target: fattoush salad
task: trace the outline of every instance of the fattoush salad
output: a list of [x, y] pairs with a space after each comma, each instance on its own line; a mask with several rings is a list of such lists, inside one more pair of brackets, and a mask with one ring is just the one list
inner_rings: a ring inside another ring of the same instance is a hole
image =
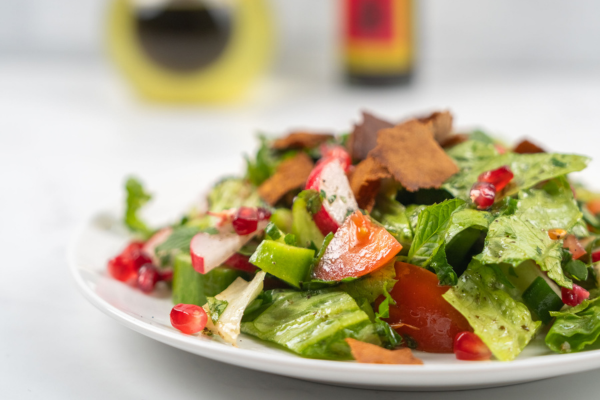
[[151, 197], [136, 178], [127, 179], [124, 222], [133, 235], [129, 245], [107, 263], [110, 276], [151, 294], [158, 283], [172, 289], [171, 325], [186, 335], [209, 335], [235, 346], [241, 333], [270, 343], [302, 357], [384, 364], [423, 364], [413, 352], [454, 353], [458, 360], [514, 360], [535, 337], [540, 337], [552, 352], [569, 353], [595, 348], [600, 334], [600, 196], [571, 180], [568, 174], [585, 169], [590, 159], [582, 155], [552, 153], [527, 140], [510, 147], [479, 130], [455, 133], [450, 112], [444, 111], [392, 123], [365, 112], [349, 134], [295, 131], [276, 139], [261, 136], [258, 151], [247, 158], [244, 176], [222, 178], [208, 192], [205, 207], [196, 206], [178, 221], [164, 227], [149, 227], [138, 212]]

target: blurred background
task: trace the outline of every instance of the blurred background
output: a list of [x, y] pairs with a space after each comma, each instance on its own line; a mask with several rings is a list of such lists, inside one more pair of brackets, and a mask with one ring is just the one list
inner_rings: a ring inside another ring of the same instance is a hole
[[[0, 179], [5, 189], [0, 201], [4, 216], [0, 229], [0, 241], [8, 250], [0, 286], [1, 333], [0, 354], [11, 362], [0, 363], [0, 375], [10, 377], [9, 398], [35, 397], [50, 398], [90, 398], [90, 390], [102, 399], [136, 381], [139, 392], [128, 396], [148, 398], [157, 393], [170, 393], [169, 382], [176, 381], [156, 358], [178, 367], [208, 363], [142, 337], [114, 323], [87, 304], [76, 291], [66, 268], [65, 251], [78, 226], [93, 212], [121, 202], [123, 180], [130, 173], [142, 178], [160, 206], [161, 192], [178, 190], [181, 209], [169, 204], [164, 215], [175, 216], [220, 174], [240, 172], [244, 162], [240, 154], [253, 152], [257, 131], [279, 136], [294, 128], [347, 132], [358, 119], [363, 108], [393, 121], [441, 108], [453, 111], [457, 127], [481, 127], [510, 141], [529, 136], [546, 149], [594, 156], [600, 144], [598, 109], [600, 99], [600, 2], [591, 0], [545, 1], [413, 0], [411, 11], [394, 13], [356, 12], [362, 3], [409, 4], [402, 0], [206, 0], [215, 13], [196, 15], [205, 25], [196, 33], [210, 38], [201, 52], [193, 52], [194, 40], [185, 42], [180, 52], [162, 32], [183, 27], [174, 16], [159, 19], [162, 0], [1, 0], [0, 5]], [[304, 390], [316, 395], [322, 387], [270, 376], [268, 385], [242, 387], [250, 398], [265, 398], [266, 394]], [[231, 381], [260, 381], [261, 374], [226, 368], [236, 378], [216, 385], [213, 391], [228, 390]], [[580, 177], [594, 184], [600, 172], [596, 161]], [[10, 322], [39, 307], [43, 299], [45, 309], [17, 326]], [[193, 374], [196, 385], [205, 389], [211, 383]], [[136, 40], [135, 32], [145, 37], [145, 45]], [[142, 18], [135, 26], [132, 15]], [[404, 30], [394, 37], [395, 28]]]

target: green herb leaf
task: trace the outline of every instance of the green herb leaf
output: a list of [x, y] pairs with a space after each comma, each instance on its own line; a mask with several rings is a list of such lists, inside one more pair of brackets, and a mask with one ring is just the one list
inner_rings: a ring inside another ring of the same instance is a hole
[[216, 324], [220, 317], [227, 307], [229, 303], [227, 301], [223, 300], [216, 299], [215, 297], [207, 297], [207, 303], [209, 308], [211, 320], [212, 320], [213, 324]]
[[139, 210], [153, 197], [145, 191], [140, 181], [132, 177], [127, 179], [125, 187], [127, 195], [126, 200], [126, 208], [124, 218], [124, 222], [130, 231], [141, 236], [143, 239], [147, 239], [152, 235], [153, 230], [149, 228], [145, 222], [141, 220], [138, 214]]
[[397, 201], [387, 196], [378, 196], [376, 199], [375, 206], [371, 214], [374, 219], [382, 224], [385, 229], [391, 234], [404, 246], [410, 245], [413, 239], [413, 232], [405, 207]]
[[590, 301], [586, 300], [579, 305], [571, 308], [565, 311], [553, 312], [549, 313], [556, 319], [546, 336], [545, 341], [548, 347], [555, 352], [562, 353], [578, 352], [590, 345], [595, 344], [600, 336], [600, 297]]

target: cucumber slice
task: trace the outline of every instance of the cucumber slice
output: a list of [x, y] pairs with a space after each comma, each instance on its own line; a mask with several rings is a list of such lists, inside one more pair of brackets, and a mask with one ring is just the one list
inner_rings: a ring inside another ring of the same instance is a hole
[[300, 283], [306, 279], [314, 258], [314, 250], [301, 248], [270, 240], [264, 240], [251, 257], [249, 261], [264, 271], [276, 277], [297, 288], [300, 288]]
[[528, 307], [537, 317], [541, 321], [546, 324], [551, 320], [550, 311], [558, 311], [563, 307], [563, 303], [561, 299], [550, 286], [543, 277], [537, 277], [525, 291], [522, 296], [524, 302]]

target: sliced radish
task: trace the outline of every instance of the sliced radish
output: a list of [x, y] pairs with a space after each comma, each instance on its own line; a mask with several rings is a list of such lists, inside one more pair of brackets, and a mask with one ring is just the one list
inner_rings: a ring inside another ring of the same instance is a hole
[[336, 232], [348, 215], [358, 209], [358, 206], [343, 168], [338, 159], [332, 158], [316, 166], [308, 178], [306, 189], [312, 189], [324, 195], [321, 209], [314, 216], [314, 221], [324, 235], [326, 235], [331, 232]]
[[160, 261], [156, 255], [155, 252], [156, 247], [165, 242], [172, 233], [172, 228], [168, 227], [159, 230], [147, 241], [145, 243], [142, 250], [145, 254], [151, 258], [154, 265], [160, 265]]
[[351, 156], [345, 148], [339, 145], [327, 144], [322, 144], [320, 147], [320, 151], [323, 158], [319, 161], [320, 163], [325, 162], [329, 159], [333, 158], [338, 160], [341, 164], [345, 172], [349, 172], [348, 171], [352, 163]]
[[238, 235], [234, 233], [221, 233], [214, 235], [205, 232], [201, 232], [195, 235], [192, 240], [190, 246], [190, 252], [194, 269], [199, 273], [204, 274], [217, 267], [224, 264], [229, 258], [237, 252], [253, 237], [263, 231], [268, 223], [268, 221], [260, 221], [256, 231], [246, 235]]

